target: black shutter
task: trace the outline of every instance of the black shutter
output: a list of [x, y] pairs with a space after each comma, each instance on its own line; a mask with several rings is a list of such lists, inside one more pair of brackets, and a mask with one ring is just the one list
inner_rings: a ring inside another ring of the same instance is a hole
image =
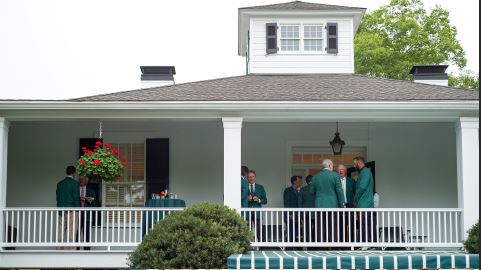
[[147, 139], [146, 142], [146, 198], [150, 198], [152, 193], [158, 193], [163, 190], [168, 189], [169, 185], [169, 139]]
[[338, 53], [338, 24], [336, 23], [327, 23], [327, 49], [326, 47], [327, 53], [335, 54]]
[[275, 23], [266, 23], [266, 53], [269, 54], [277, 53], [278, 50], [277, 45], [277, 24]]

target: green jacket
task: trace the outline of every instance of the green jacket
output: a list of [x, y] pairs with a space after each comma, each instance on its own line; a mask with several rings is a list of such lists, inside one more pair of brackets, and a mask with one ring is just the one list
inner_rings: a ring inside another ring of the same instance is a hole
[[80, 197], [79, 182], [70, 177], [66, 177], [66, 178], [60, 181], [57, 185], [56, 191], [56, 195], [57, 207], [80, 207]]
[[356, 187], [356, 181], [355, 181], [349, 177], [346, 177], [346, 195], [347, 203], [352, 206], [353, 201], [354, 199]]
[[241, 207], [243, 208], [247, 208], [248, 206], [248, 197], [249, 195], [248, 182], [246, 179], [241, 177]]
[[342, 207], [345, 202], [342, 187], [340, 180], [339, 175], [330, 171], [324, 168], [320, 173], [316, 174], [312, 179], [312, 183], [310, 186], [312, 195], [315, 195], [315, 208], [335, 208]]
[[373, 187], [373, 177], [371, 172], [369, 168], [365, 167], [359, 172], [359, 178], [356, 184], [356, 192], [354, 197], [354, 201], [357, 202], [357, 208], [374, 208]]
[[310, 190], [312, 185], [312, 181], [311, 184], [305, 186], [301, 188], [301, 190], [302, 202], [301, 207], [306, 208], [314, 208], [315, 206], [315, 197], [311, 192]]
[[302, 196], [300, 192], [296, 192], [294, 188], [293, 187], [289, 187], [285, 189], [283, 194], [284, 208], [300, 208], [302, 204]]
[[259, 184], [256, 183], [254, 192], [251, 192], [249, 189], [249, 184], [248, 187], [249, 195], [255, 196], [259, 197], [260, 201], [260, 203], [251, 201], [248, 202], [248, 208], [261, 208], [263, 204], [267, 204], [267, 198], [265, 190], [263, 186]]

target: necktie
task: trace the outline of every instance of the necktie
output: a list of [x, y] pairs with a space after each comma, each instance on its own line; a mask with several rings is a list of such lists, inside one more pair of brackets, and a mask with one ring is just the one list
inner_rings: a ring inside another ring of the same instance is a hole
[[250, 184], [250, 192], [253, 193], [254, 193], [254, 185], [252, 184]]
[[81, 187], [81, 207], [84, 207], [85, 201], [85, 188], [83, 187]]

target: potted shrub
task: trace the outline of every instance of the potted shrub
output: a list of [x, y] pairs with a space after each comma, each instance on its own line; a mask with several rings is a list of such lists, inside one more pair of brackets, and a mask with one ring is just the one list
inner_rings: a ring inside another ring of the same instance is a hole
[[227, 267], [227, 257], [235, 253], [243, 253], [248, 250], [252, 236], [245, 221], [237, 212], [225, 206], [202, 203], [170, 215], [156, 224], [135, 251], [129, 257], [130, 268], [143, 269], [222, 269]]

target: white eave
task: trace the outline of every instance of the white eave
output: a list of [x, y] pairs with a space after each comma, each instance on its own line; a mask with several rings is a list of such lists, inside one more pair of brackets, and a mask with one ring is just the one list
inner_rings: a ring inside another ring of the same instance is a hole
[[366, 102], [362, 101], [310, 102], [240, 101], [242, 102], [217, 101], [207, 102], [203, 101], [181, 102], [173, 101], [155, 102], [79, 102], [57, 101], [0, 101], [0, 116], [13, 121], [38, 120], [107, 119], [215, 119], [228, 116], [241, 116], [247, 121], [331, 121], [342, 120], [365, 121], [435, 121], [452, 122], [461, 117], [479, 117], [479, 101], [388, 101]]
[[245, 56], [247, 49], [247, 35], [249, 28], [249, 22], [251, 17], [258, 16], [262, 16], [291, 17], [295, 16], [300, 18], [309, 17], [336, 16], [342, 17], [349, 16], [354, 17], [353, 32], [356, 33], [359, 27], [361, 20], [365, 13], [366, 9], [352, 8], [353, 9], [341, 10], [334, 10], [330, 11], [326, 10], [269, 10], [261, 9], [263, 10], [249, 9], [238, 9], [238, 56]]

